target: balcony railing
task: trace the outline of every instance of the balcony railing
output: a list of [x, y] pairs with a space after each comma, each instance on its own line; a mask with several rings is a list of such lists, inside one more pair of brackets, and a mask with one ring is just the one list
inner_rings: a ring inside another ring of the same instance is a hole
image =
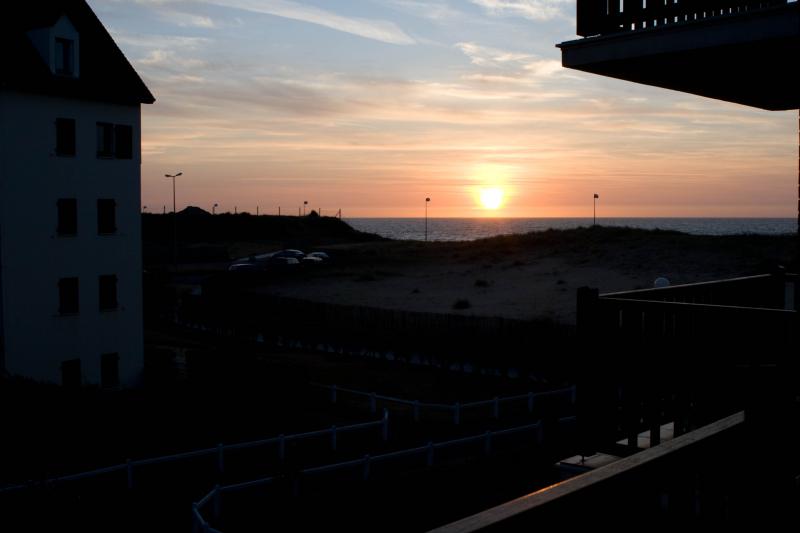
[[611, 34], [681, 23], [750, 12], [786, 4], [788, 0], [577, 0], [577, 34], [583, 37]]

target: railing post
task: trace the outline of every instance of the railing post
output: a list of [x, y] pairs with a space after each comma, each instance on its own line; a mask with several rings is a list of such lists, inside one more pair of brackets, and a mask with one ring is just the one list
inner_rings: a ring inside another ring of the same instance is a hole
[[278, 438], [278, 451], [279, 459], [282, 463], [285, 459], [285, 436], [284, 434], [280, 434]]
[[499, 419], [499, 398], [495, 396], [493, 403], [493, 416], [495, 419]]
[[217, 466], [218, 474], [222, 475], [224, 472], [224, 445], [220, 442], [217, 447]]
[[370, 410], [372, 414], [376, 413], [376, 393], [372, 392], [371, 394], [370, 392]]
[[332, 424], [331, 429], [331, 439], [332, 451], [337, 451], [337, 426]]
[[576, 403], [577, 389], [576, 385], [572, 385], [570, 389], [570, 402], [573, 407]]
[[364, 455], [363, 474], [363, 480], [365, 481], [369, 480], [371, 459], [369, 454]]
[[484, 451], [487, 456], [491, 454], [492, 436], [492, 432], [488, 430], [485, 432], [484, 445]]
[[529, 391], [527, 401], [528, 408], [528, 412], [531, 413], [533, 412], [534, 400], [534, 393]]
[[384, 408], [383, 412], [382, 429], [382, 438], [384, 442], [388, 441], [389, 435], [389, 416], [388, 409]]
[[130, 491], [134, 488], [133, 465], [132, 462], [129, 458], [126, 459], [127, 481], [127, 486]]
[[213, 505], [212, 510], [215, 521], [218, 521], [221, 515], [221, 494], [220, 485], [216, 484], [214, 488], [213, 500], [212, 505]]
[[334, 384], [330, 386], [331, 392], [331, 402], [336, 405], [337, 399], [337, 386]]
[[420, 409], [419, 402], [418, 400], [414, 400], [413, 407], [413, 416], [414, 422], [419, 422], [420, 418]]
[[454, 414], [453, 418], [455, 426], [460, 424], [460, 419], [461, 409], [460, 402], [456, 402], [454, 405], [453, 410]]
[[432, 467], [434, 463], [434, 446], [432, 441], [429, 441], [429, 442], [427, 446], [427, 465], [428, 467]]
[[544, 427], [541, 421], [542, 420], [540, 420], [537, 425], [537, 443], [541, 446], [544, 442]]

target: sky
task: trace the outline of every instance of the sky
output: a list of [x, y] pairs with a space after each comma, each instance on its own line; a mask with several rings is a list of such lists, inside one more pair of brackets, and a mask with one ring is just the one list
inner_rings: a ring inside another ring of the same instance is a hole
[[792, 217], [796, 216], [797, 111], [772, 112], [563, 69], [556, 43], [575, 39], [574, 0], [87, 0], [157, 99], [142, 109], [142, 203], [152, 213], [172, 208], [172, 183], [163, 174], [184, 173], [177, 180], [177, 209], [190, 205], [218, 211], [296, 214], [304, 202], [328, 216], [341, 209], [343, 217], [422, 217], [427, 203], [429, 217], [591, 217], [594, 194], [598, 194], [598, 217]]

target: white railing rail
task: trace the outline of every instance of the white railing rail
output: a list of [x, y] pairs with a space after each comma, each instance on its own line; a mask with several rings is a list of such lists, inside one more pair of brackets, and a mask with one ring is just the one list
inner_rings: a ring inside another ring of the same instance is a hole
[[125, 463], [74, 474], [49, 478], [39, 481], [13, 485], [0, 488], [0, 493], [33, 488], [43, 486], [50, 486], [60, 483], [85, 479], [116, 472], [127, 471], [127, 489], [133, 489], [135, 485], [134, 469], [138, 467], [179, 461], [199, 457], [216, 455], [216, 469], [219, 476], [225, 473], [225, 452], [229, 450], [236, 450], [276, 444], [279, 460], [284, 461], [286, 457], [286, 444], [293, 441], [322, 437], [328, 437], [331, 441], [332, 450], [336, 452], [338, 444], [338, 436], [343, 433], [379, 427], [383, 441], [388, 441], [389, 423], [388, 411], [384, 410], [382, 418], [378, 420], [338, 427], [334, 425], [326, 429], [294, 434], [284, 435], [257, 440], [231, 444], [219, 444], [214, 447], [207, 448], [152, 458], [133, 460], [127, 459]]
[[340, 393], [344, 393], [368, 398], [370, 403], [370, 411], [376, 414], [379, 400], [386, 403], [409, 406], [413, 411], [413, 418], [416, 423], [421, 419], [421, 409], [448, 411], [452, 413], [453, 424], [460, 425], [464, 409], [492, 406], [492, 417], [498, 419], [500, 415], [500, 406], [504, 403], [518, 402], [523, 401], [527, 402], [527, 409], [529, 413], [533, 412], [535, 404], [537, 398], [560, 395], [568, 397], [570, 405], [575, 405], [576, 397], [576, 387], [572, 386], [556, 390], [539, 392], [532, 392], [506, 397], [496, 397], [491, 399], [464, 403], [457, 402], [450, 404], [424, 402], [388, 396], [370, 392], [362, 391], [341, 387], [337, 385], [315, 384], [318, 388], [329, 389], [331, 402], [336, 404]]
[[[435, 463], [436, 451], [471, 443], [483, 443], [483, 453], [487, 456], [492, 454], [493, 442], [496, 437], [534, 430], [536, 431], [537, 444], [541, 445], [544, 441], [542, 420], [531, 424], [492, 431], [488, 430], [484, 433], [440, 442], [429, 442], [425, 445], [412, 448], [388, 452], [374, 456], [366, 455], [360, 458], [298, 470], [294, 485], [295, 494], [299, 493], [300, 480], [305, 476], [354, 468], [362, 470], [361, 478], [365, 481], [369, 480], [372, 466], [379, 463], [417, 455], [424, 457], [424, 467], [433, 467]], [[202, 498], [193, 504], [193, 531], [202, 532], [221, 533], [209, 525], [203, 514], [203, 509], [211, 503], [213, 508], [212, 513], [214, 521], [221, 517], [221, 494], [270, 484], [279, 479], [278, 475], [246, 482], [222, 486], [217, 485]], [[558, 418], [558, 424], [573, 424], [577, 421], [575, 416]]]

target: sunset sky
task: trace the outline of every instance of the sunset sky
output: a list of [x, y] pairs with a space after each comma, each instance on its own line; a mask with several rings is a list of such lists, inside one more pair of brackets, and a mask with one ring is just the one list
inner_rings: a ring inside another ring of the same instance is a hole
[[796, 214], [797, 112], [771, 112], [562, 69], [556, 43], [575, 38], [575, 0], [87, 0], [157, 98], [155, 105], [143, 106], [142, 203], [155, 213], [172, 204], [172, 186], [165, 173], [183, 172], [177, 183], [179, 210], [188, 204], [219, 212], [232, 210], [295, 213], [303, 201], [329, 215], [341, 207], [344, 216], [423, 216], [427, 196], [431, 217], [507, 216], [512, 217], [592, 216], [592, 194], [599, 193], [598, 216], [737, 216], [792, 217]]

